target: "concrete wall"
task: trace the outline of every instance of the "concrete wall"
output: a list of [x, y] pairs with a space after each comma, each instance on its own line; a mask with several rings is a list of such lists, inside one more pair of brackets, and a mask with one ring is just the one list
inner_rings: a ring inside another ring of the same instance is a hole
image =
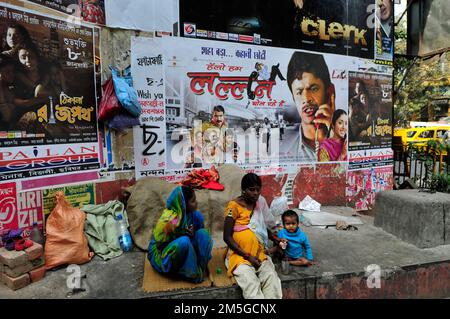
[[374, 225], [420, 248], [426, 248], [433, 247], [450, 243], [450, 194], [422, 192], [418, 190], [398, 190], [379, 193], [376, 199], [376, 204], [374, 209], [375, 215]]
[[[381, 272], [380, 288], [367, 288], [367, 277], [364, 272], [322, 276], [297, 279], [282, 282], [284, 299], [396, 299], [419, 298], [444, 298], [450, 296], [450, 261], [441, 263], [433, 263], [409, 266], [395, 269], [386, 269]], [[211, 288], [180, 293], [153, 295], [152, 298], [197, 299], [207, 298], [212, 299], [235, 299], [242, 298], [240, 288], [236, 286], [229, 288]]]

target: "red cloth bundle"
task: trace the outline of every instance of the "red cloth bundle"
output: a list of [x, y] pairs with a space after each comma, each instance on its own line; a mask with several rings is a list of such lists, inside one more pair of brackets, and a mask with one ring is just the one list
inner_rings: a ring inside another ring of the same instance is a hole
[[215, 190], [222, 191], [224, 190], [224, 186], [218, 182], [220, 177], [217, 171], [213, 165], [209, 170], [202, 169], [193, 169], [181, 183], [182, 185], [187, 186], [193, 188], [199, 188]]

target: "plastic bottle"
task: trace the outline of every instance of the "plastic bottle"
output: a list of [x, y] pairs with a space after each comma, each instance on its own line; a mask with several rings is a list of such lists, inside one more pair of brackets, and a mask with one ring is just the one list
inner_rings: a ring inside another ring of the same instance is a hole
[[116, 218], [117, 224], [117, 228], [118, 238], [121, 249], [125, 252], [127, 252], [131, 250], [133, 246], [131, 236], [128, 230], [127, 225], [121, 214], [119, 214]]
[[39, 229], [38, 224], [37, 222], [34, 222], [32, 232], [31, 230], [30, 238], [32, 241], [41, 245], [44, 245], [44, 237], [42, 231]]

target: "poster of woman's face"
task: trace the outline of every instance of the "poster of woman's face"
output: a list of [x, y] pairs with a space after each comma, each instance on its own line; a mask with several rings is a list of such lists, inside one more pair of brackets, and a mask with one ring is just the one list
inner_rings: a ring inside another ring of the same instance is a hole
[[[28, 145], [33, 140], [39, 140], [33, 143], [47, 144], [71, 142], [84, 142], [97, 139], [94, 55], [93, 45], [94, 29], [83, 26], [75, 26], [63, 21], [35, 14], [0, 6], [0, 12], [3, 17], [0, 21], [1, 49], [0, 53], [4, 66], [0, 69], [2, 81], [9, 81], [8, 85], [3, 85], [2, 91], [7, 91], [6, 109], [1, 114], [0, 131], [7, 131], [21, 130], [26, 138], [13, 141], [14, 146]], [[14, 70], [12, 78], [7, 76], [8, 62]]]

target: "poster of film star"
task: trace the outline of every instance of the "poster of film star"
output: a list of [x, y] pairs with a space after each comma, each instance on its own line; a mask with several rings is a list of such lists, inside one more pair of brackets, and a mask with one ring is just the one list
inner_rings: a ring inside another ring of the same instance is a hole
[[394, 5], [392, 0], [376, 0], [376, 29], [375, 52], [375, 59], [389, 61], [393, 61], [394, 45]]
[[384, 167], [378, 167], [361, 170], [349, 171], [347, 177], [347, 185], [346, 190], [347, 202], [347, 206], [354, 208], [358, 211], [371, 210], [375, 201], [376, 194], [382, 191], [388, 190], [392, 190], [393, 186], [393, 166], [386, 166]]
[[[41, 144], [55, 144], [97, 141], [95, 69], [92, 28], [72, 25], [62, 21], [0, 6], [0, 32], [3, 44], [1, 56], [2, 64], [2, 95], [4, 99], [1, 110], [1, 122], [0, 131], [7, 132], [8, 136], [0, 139], [0, 146], [21, 146]], [[15, 133], [11, 139], [11, 133]]]
[[36, 3], [61, 12], [66, 13], [87, 22], [103, 25], [107, 24], [106, 23], [105, 14], [105, 0], [28, 0], [31, 2]]
[[367, 149], [390, 148], [392, 141], [392, 87], [391, 85], [392, 79], [391, 75], [354, 72], [349, 72], [349, 105], [349, 150], [362, 150]]
[[[335, 143], [330, 142], [329, 152], [321, 159], [325, 161], [343, 160], [346, 156], [347, 90], [348, 82], [346, 68], [351, 67], [353, 58], [303, 52], [286, 49], [202, 40], [164, 38], [159, 40], [163, 46], [166, 123], [166, 161], [168, 169], [179, 169], [187, 166], [202, 167], [217, 163], [229, 162], [241, 165], [261, 163], [296, 162], [316, 162], [323, 142], [330, 138], [336, 139]], [[335, 134], [328, 131], [336, 110], [340, 110], [337, 117]]]
[[[0, 56], [1, 91], [0, 116], [0, 175], [1, 179], [33, 177], [32, 172], [46, 175], [67, 172], [69, 166], [74, 170], [95, 169], [98, 165], [98, 139], [96, 115], [96, 92], [93, 29], [88, 27], [73, 25], [61, 20], [45, 17], [26, 11], [0, 6], [0, 32], [3, 46]], [[52, 170], [58, 166], [58, 171]]]
[[375, 8], [375, 0], [323, 0], [319, 1], [311, 0], [269, 0], [265, 1], [255, 0], [242, 1], [238, 0], [180, 0], [180, 35], [186, 37], [215, 39], [228, 41], [243, 42], [280, 47], [301, 49], [374, 59]]

